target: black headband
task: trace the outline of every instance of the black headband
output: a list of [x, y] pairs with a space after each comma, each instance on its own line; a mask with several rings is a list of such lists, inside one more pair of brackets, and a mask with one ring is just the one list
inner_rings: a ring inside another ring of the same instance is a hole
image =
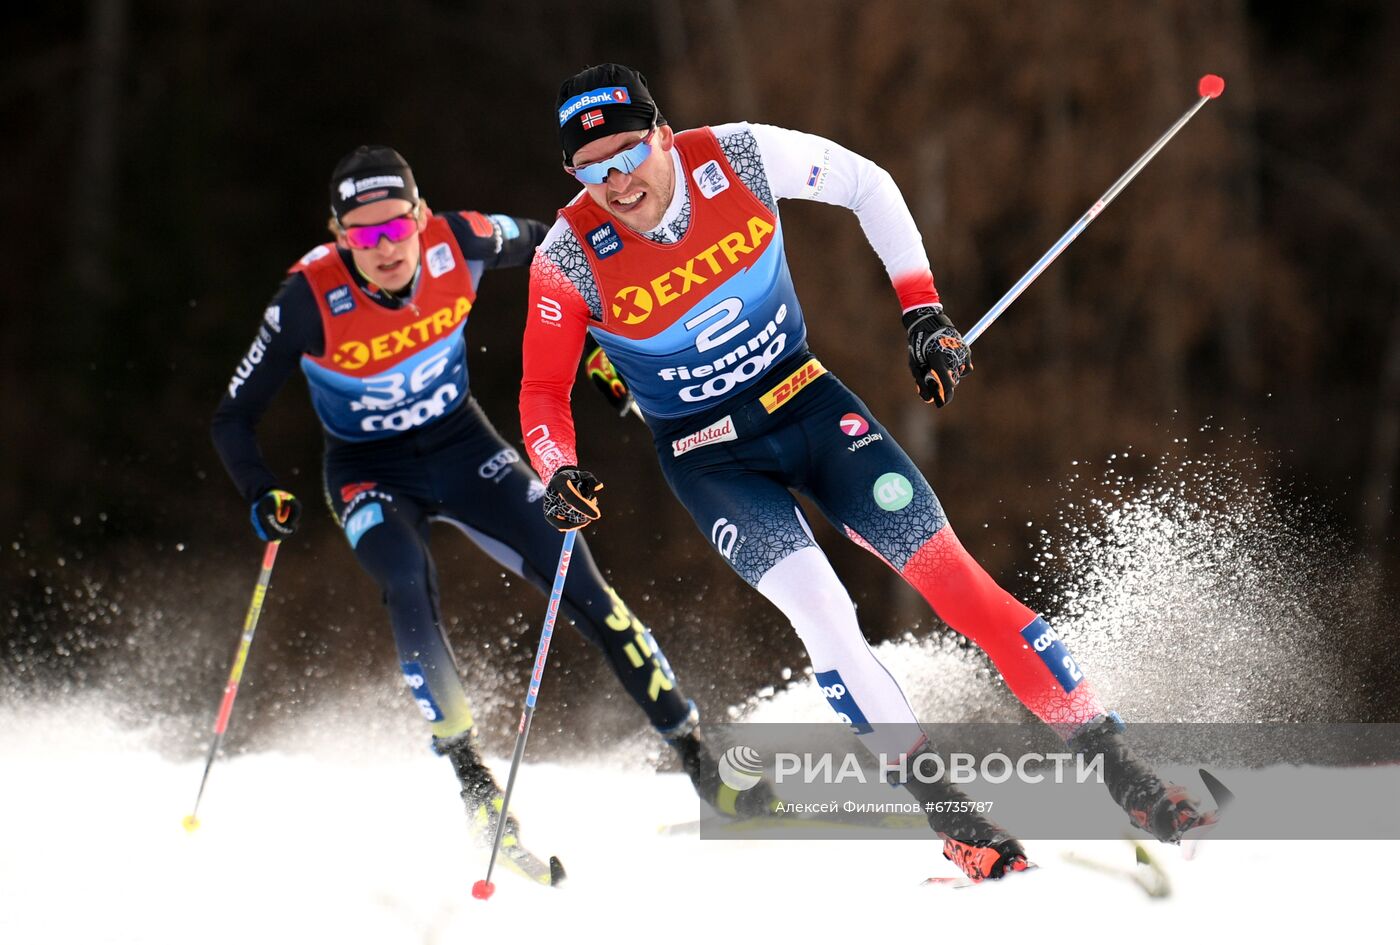
[[412, 171], [405, 159], [394, 149], [383, 146], [360, 146], [342, 158], [337, 164], [330, 179], [330, 204], [333, 215], [338, 219], [355, 208], [386, 199], [402, 199], [414, 204], [420, 199]]
[[609, 63], [588, 68], [566, 80], [561, 86], [556, 101], [556, 117], [559, 127], [561, 150], [566, 164], [571, 164], [575, 152], [592, 141], [622, 132], [644, 130], [665, 122], [647, 87], [645, 77], [626, 66]]

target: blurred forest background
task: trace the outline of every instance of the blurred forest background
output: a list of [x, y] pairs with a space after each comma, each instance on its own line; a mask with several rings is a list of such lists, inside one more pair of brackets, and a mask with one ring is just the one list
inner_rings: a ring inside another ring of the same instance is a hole
[[[968, 546], [1005, 585], [1043, 606], [1044, 585], [1027, 576], [1035, 534], [1054, 519], [1072, 469], [1130, 450], [1118, 468], [1141, 472], [1209, 425], [1343, 563], [1327, 595], [1370, 695], [1337, 707], [1336, 718], [1397, 719], [1395, 653], [1388, 626], [1370, 619], [1396, 591], [1395, 481], [1400, 451], [1400, 6], [1376, 0], [1299, 3], [1235, 0], [688, 0], [511, 3], [95, 0], [35, 5], [10, 18], [0, 79], [7, 276], [0, 383], [0, 701], [103, 686], [123, 693], [132, 718], [188, 713], [196, 746], [223, 680], [256, 572], [260, 546], [208, 440], [208, 419], [288, 264], [325, 237], [326, 180], [335, 158], [359, 143], [388, 143], [408, 157], [431, 204], [549, 218], [576, 190], [559, 168], [551, 106], [560, 80], [585, 65], [614, 59], [640, 68], [675, 128], [747, 119], [825, 134], [891, 171], [920, 225], [948, 311], [964, 330], [1194, 101], [1197, 77], [1217, 71], [1229, 85], [976, 346], [977, 369], [949, 409], [933, 412], [913, 396], [893, 291], [851, 214], [818, 204], [783, 204], [790, 258], [817, 354], [868, 402], [926, 471]], [[641, 424], [616, 418], [584, 383], [575, 397], [583, 463], [608, 483], [606, 517], [588, 536], [616, 587], [651, 624], [707, 712], [717, 712], [804, 661], [793, 633], [715, 557], [660, 477]], [[378, 595], [319, 502], [320, 431], [299, 380], [285, 391], [260, 431], [265, 454], [309, 509], [303, 529], [283, 549], [249, 672], [250, 712], [317, 703], [361, 680], [408, 716]], [[447, 529], [435, 538], [451, 635], [478, 694], [507, 668], [499, 698], [515, 705], [530, 662], [544, 603]], [[506, 438], [519, 443], [516, 403], [526, 273], [489, 274], [468, 330], [475, 393]], [[875, 641], [937, 626], [886, 569], [824, 528], [822, 536]], [[572, 634], [560, 634], [541, 706], [547, 738], [567, 739], [566, 708], [611, 694]]]

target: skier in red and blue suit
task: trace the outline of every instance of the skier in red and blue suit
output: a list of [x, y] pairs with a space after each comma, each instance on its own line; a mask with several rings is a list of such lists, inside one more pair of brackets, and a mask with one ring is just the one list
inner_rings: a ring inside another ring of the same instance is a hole
[[[470, 393], [465, 335], [480, 280], [487, 269], [529, 264], [546, 228], [536, 220], [470, 211], [433, 215], [419, 195], [409, 164], [391, 148], [364, 145], [342, 158], [333, 172], [330, 185], [332, 241], [300, 258], [266, 310], [258, 334], [217, 408], [212, 429], [217, 451], [252, 512], [254, 530], [262, 540], [287, 539], [296, 529], [301, 504], [283, 488], [257, 448], [255, 426], [287, 379], [300, 367], [325, 434], [324, 484], [328, 503], [358, 562], [383, 590], [405, 681], [432, 730], [434, 749], [451, 760], [476, 827], [492, 837], [501, 792], [479, 755], [472, 713], [440, 618], [437, 571], [426, 542], [432, 521], [457, 527], [502, 567], [548, 593], [559, 551], [559, 536], [537, 512], [545, 489], [512, 446], [499, 435]], [[655, 638], [599, 573], [587, 545], [577, 543], [561, 606], [579, 631], [602, 651], [623, 687], [677, 752], [702, 797], [728, 815], [760, 813], [772, 797], [764, 789], [751, 799], [724, 785], [702, 739], [695, 704], [683, 694]]]
[[[1163, 783], [1128, 751], [1118, 719], [1106, 710], [1070, 652], [1045, 620], [997, 585], [962, 547], [930, 485], [885, 427], [807, 348], [804, 315], [789, 275], [776, 201], [785, 198], [815, 200], [851, 208], [889, 273], [902, 308], [911, 370], [922, 398], [943, 407], [972, 365], [968, 349], [942, 308], [919, 233], [892, 178], [878, 166], [827, 139], [771, 126], [741, 123], [675, 133], [662, 117], [642, 77], [625, 66], [610, 64], [585, 70], [563, 83], [557, 101], [564, 166], [585, 188], [562, 212], [532, 262], [520, 413], [529, 458], [548, 487], [543, 510], [559, 529], [581, 528], [599, 515], [596, 478], [578, 467], [568, 396], [585, 333], [590, 332], [627, 384], [650, 428], [666, 479], [705, 536], [738, 574], [783, 612], [805, 644], [817, 679], [833, 708], [876, 756], [909, 757], [931, 750], [899, 685], [871, 651], [861, 631], [852, 602], [812, 535], [790, 491], [804, 493], [853, 541], [880, 557], [921, 593], [942, 619], [986, 651], [1017, 697], [1075, 748], [1106, 753], [1109, 790], [1136, 822], [1164, 840], [1175, 840], [1200, 817], [1183, 790]], [[951, 858], [972, 877], [999, 876], [1027, 865], [1020, 842], [979, 814], [946, 814], [935, 802], [964, 797], [950, 784], [909, 782]]]

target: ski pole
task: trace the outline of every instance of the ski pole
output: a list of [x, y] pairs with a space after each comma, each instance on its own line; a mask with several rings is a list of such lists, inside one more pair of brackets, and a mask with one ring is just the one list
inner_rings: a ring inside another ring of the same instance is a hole
[[472, 894], [475, 898], [486, 900], [494, 893], [494, 885], [490, 880], [505, 828], [511, 795], [526, 744], [544, 668], [578, 529], [574, 529], [565, 533], [541, 635], [538, 646], [524, 709], [520, 721], [511, 765], [487, 870], [486, 877], [473, 885]]
[[970, 345], [993, 323], [1105, 208], [1208, 101], [1221, 95], [1224, 89], [1224, 80], [1217, 75], [1205, 74], [1198, 82], [1199, 100], [1100, 197], [1077, 222], [1056, 241], [1052, 246], [963, 337], [965, 344]]
[[233, 705], [270, 580], [280, 541], [275, 540], [267, 542], [263, 558], [261, 571], [246, 615], [241, 638], [219, 708], [214, 731], [214, 738], [209, 750], [194, 807], [191, 813], [184, 818], [183, 825], [187, 832], [192, 832], [199, 827], [197, 812], [212, 766], [227, 729]]

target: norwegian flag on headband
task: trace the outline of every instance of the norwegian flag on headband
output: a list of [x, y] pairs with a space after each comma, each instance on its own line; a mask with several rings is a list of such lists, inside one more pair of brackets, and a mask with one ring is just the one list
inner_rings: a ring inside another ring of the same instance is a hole
[[591, 129], [604, 123], [604, 117], [601, 110], [594, 110], [584, 114], [581, 119], [581, 123], [585, 129]]

